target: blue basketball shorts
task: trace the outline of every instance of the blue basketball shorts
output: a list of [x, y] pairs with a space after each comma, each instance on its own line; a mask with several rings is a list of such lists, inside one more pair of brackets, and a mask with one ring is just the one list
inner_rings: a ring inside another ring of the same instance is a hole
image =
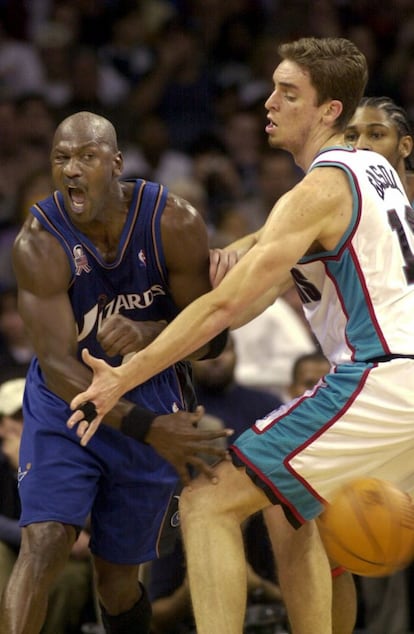
[[91, 552], [106, 560], [118, 564], [136, 564], [153, 559], [167, 551], [177, 535], [178, 481], [176, 471], [149, 446], [129, 438], [103, 424], [85, 448], [81, 446], [75, 431], [67, 428], [65, 423], [71, 412], [64, 402], [49, 393], [40, 397], [43, 401], [41, 410], [25, 398], [23, 433], [20, 452], [19, 489], [22, 507], [20, 525], [25, 526], [38, 522], [55, 521], [83, 528], [88, 517], [91, 521]]

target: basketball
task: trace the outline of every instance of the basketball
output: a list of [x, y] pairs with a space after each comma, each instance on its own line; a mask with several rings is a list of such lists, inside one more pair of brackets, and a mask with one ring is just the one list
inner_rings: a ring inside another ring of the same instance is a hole
[[355, 574], [372, 577], [387, 576], [408, 565], [414, 557], [414, 506], [410, 496], [390, 483], [376, 478], [358, 478], [342, 486], [335, 494], [332, 501], [319, 518], [318, 524], [322, 540], [328, 555], [333, 561]]

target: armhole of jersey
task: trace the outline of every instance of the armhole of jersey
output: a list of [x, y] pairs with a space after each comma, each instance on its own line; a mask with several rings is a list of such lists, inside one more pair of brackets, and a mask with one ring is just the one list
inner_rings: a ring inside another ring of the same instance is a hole
[[153, 183], [147, 183], [147, 188], [149, 184], [151, 188], [152, 205], [153, 209], [151, 227], [151, 236], [154, 255], [154, 259], [156, 267], [164, 283], [168, 286], [168, 275], [162, 241], [161, 224], [162, 214], [164, 210], [167, 198], [168, 191], [166, 187]]
[[334, 250], [328, 251], [322, 251], [308, 256], [304, 256], [300, 259], [300, 263], [305, 263], [317, 259], [328, 257], [333, 257], [337, 256], [348, 242], [355, 231], [358, 225], [361, 212], [361, 194], [356, 176], [349, 166], [339, 161], [320, 161], [322, 162], [317, 162], [311, 166], [310, 171], [318, 167], [336, 167], [344, 171], [348, 178], [352, 196], [352, 212], [349, 224], [340, 241]]
[[29, 211], [39, 221], [42, 226], [58, 240], [67, 255], [71, 271], [71, 276], [70, 285], [72, 285], [75, 275], [75, 265], [72, 250], [69, 243], [53, 222], [51, 220], [44, 210], [41, 205], [43, 201], [32, 206]]

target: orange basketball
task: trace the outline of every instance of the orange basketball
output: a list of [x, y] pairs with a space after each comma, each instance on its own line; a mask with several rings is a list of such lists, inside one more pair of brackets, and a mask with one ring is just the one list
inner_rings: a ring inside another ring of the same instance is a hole
[[411, 497], [390, 483], [379, 479], [366, 477], [353, 480], [341, 487], [320, 517], [318, 523], [321, 536], [327, 552], [331, 559], [351, 572], [358, 575], [375, 577], [388, 575], [408, 565], [414, 557], [414, 507]]

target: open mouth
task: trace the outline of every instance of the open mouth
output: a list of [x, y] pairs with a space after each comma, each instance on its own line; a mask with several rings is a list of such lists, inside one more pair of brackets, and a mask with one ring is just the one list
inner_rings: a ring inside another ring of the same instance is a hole
[[85, 192], [79, 188], [75, 187], [68, 187], [68, 191], [71, 202], [72, 210], [78, 214], [84, 211], [86, 199]]

